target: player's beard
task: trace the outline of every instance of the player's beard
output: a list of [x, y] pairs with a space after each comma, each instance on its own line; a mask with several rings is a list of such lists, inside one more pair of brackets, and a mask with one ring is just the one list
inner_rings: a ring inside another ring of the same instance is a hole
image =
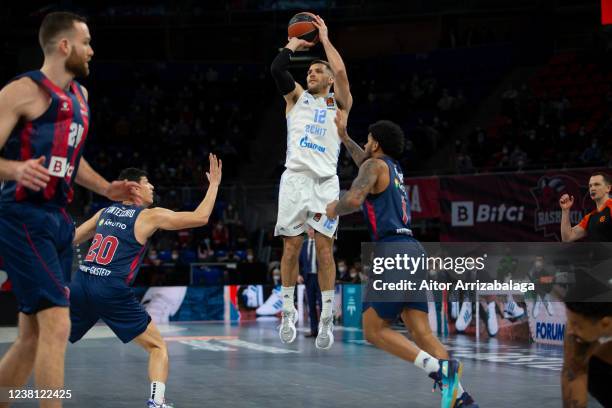
[[67, 71], [71, 73], [76, 77], [88, 77], [89, 71], [85, 61], [79, 57], [73, 48], [68, 58], [65, 63], [65, 67]]

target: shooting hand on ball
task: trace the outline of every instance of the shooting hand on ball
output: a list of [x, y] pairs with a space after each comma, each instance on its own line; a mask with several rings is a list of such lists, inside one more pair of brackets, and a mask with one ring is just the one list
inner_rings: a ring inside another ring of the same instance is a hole
[[321, 17], [317, 15], [312, 23], [318, 30], [319, 34], [318, 35], [321, 42], [328, 40], [328, 29], [324, 21]]
[[293, 51], [305, 51], [309, 49], [310, 48], [314, 47], [315, 44], [299, 38], [297, 37], [290, 37], [288, 43], [285, 48], [291, 49]]

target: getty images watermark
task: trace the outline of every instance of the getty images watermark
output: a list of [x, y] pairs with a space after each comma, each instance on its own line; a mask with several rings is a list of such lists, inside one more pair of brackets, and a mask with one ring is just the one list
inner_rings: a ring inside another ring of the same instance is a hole
[[[451, 257], [427, 256], [423, 253], [417, 257], [413, 257], [405, 254], [397, 254], [393, 257], [373, 257], [372, 262], [372, 274], [381, 275], [387, 271], [403, 272], [415, 276], [419, 270], [432, 271], [453, 271], [458, 275], [474, 271], [484, 271], [487, 254], [477, 257]], [[374, 290], [380, 291], [391, 290], [406, 291], [423, 290], [428, 291], [443, 290], [461, 290], [468, 291], [472, 290], [487, 291], [519, 291], [523, 293], [535, 290], [535, 282], [516, 282], [511, 279], [501, 282], [495, 278], [492, 282], [482, 282], [478, 279], [474, 281], [467, 281], [463, 279], [459, 279], [454, 282], [445, 282], [432, 279], [424, 279], [419, 282], [408, 279], [402, 279], [398, 282], [386, 282], [382, 279], [375, 279], [372, 283]]]
[[464, 299], [474, 299], [479, 294], [521, 294], [527, 296], [531, 294], [554, 293], [560, 299], [576, 301], [612, 301], [612, 261], [608, 254], [612, 254], [612, 244], [512, 243], [438, 243], [393, 242], [389, 243], [362, 243], [362, 266], [367, 277], [364, 282], [363, 295], [365, 301], [392, 302], [418, 302], [431, 300], [431, 294], [439, 301], [443, 294], [461, 294]]

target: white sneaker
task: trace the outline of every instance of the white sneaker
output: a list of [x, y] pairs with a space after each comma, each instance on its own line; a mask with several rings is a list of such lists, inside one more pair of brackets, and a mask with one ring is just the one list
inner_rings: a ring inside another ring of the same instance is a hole
[[521, 318], [524, 314], [525, 313], [524, 309], [517, 304], [514, 300], [509, 300], [505, 305], [503, 314], [505, 319], [517, 319]]
[[532, 310], [532, 314], [533, 318], [537, 318], [539, 314], [542, 303], [541, 297], [538, 294]]
[[333, 320], [333, 315], [328, 317], [322, 318], [319, 324], [318, 333], [315, 344], [318, 349], [327, 350], [331, 348], [334, 342], [333, 327], [334, 327]]
[[546, 294], [543, 300], [544, 305], [547, 312], [549, 316], [553, 316], [554, 315], [554, 311], [552, 303], [550, 301], [550, 295], [548, 294]]
[[487, 330], [490, 337], [494, 337], [498, 333], [499, 329], [497, 318], [496, 309], [496, 305], [494, 300], [487, 305]]
[[297, 310], [293, 309], [292, 311], [288, 311], [282, 310], [282, 316], [281, 325], [279, 329], [279, 335], [281, 342], [286, 344], [291, 343], [295, 340], [297, 332], [296, 328], [296, 324], [298, 320], [298, 315]]
[[458, 332], [462, 332], [466, 330], [470, 323], [472, 319], [472, 302], [463, 302], [458, 317], [456, 321], [456, 329]]
[[457, 301], [452, 301], [451, 304], [451, 317], [453, 320], [457, 320], [459, 313], [459, 302]]
[[283, 302], [282, 298], [280, 296], [280, 289], [274, 289], [269, 297], [260, 307], [256, 309], [256, 314], [262, 316], [272, 316], [278, 314], [282, 310]]

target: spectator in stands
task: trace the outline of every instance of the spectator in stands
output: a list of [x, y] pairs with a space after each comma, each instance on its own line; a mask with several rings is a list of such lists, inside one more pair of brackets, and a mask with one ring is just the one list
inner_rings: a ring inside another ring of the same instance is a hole
[[321, 307], [321, 292], [318, 280], [318, 264], [316, 254], [316, 247], [314, 235], [315, 233], [314, 229], [308, 227], [307, 232], [308, 238], [304, 240], [301, 251], [299, 255], [299, 273], [306, 287], [306, 291], [309, 313], [310, 333], [305, 336], [316, 338], [318, 333], [319, 319], [319, 315], [317, 311], [317, 306]]
[[212, 246], [214, 250], [227, 250], [229, 245], [229, 232], [227, 228], [222, 221], [217, 221], [213, 229], [212, 234]]
[[519, 169], [523, 168], [527, 162], [527, 154], [522, 150], [521, 149], [519, 145], [517, 144], [512, 152], [510, 156], [510, 166], [515, 167]]
[[357, 284], [361, 283], [361, 278], [359, 274], [358, 270], [354, 265], [349, 268], [348, 275], [346, 281], [348, 283]]
[[153, 247], [149, 249], [147, 256], [144, 261], [145, 266], [146, 265], [157, 266], [161, 265], [161, 261], [158, 257], [157, 250]]
[[246, 254], [245, 261], [248, 263], [255, 263], [257, 262], [254, 251], [252, 248], [248, 248], [246, 252]]
[[456, 171], [459, 173], [470, 173], [474, 172], [474, 168], [471, 156], [467, 152], [466, 148], [461, 147], [461, 151], [456, 157]]
[[230, 247], [235, 248], [236, 246], [236, 239], [237, 227], [241, 225], [241, 222], [237, 211], [234, 207], [230, 202], [225, 208], [222, 215], [222, 220], [226, 226], [227, 226], [230, 240]]
[[345, 276], [348, 272], [347, 264], [345, 259], [341, 258], [337, 260], [337, 272], [340, 281], [343, 281]]

